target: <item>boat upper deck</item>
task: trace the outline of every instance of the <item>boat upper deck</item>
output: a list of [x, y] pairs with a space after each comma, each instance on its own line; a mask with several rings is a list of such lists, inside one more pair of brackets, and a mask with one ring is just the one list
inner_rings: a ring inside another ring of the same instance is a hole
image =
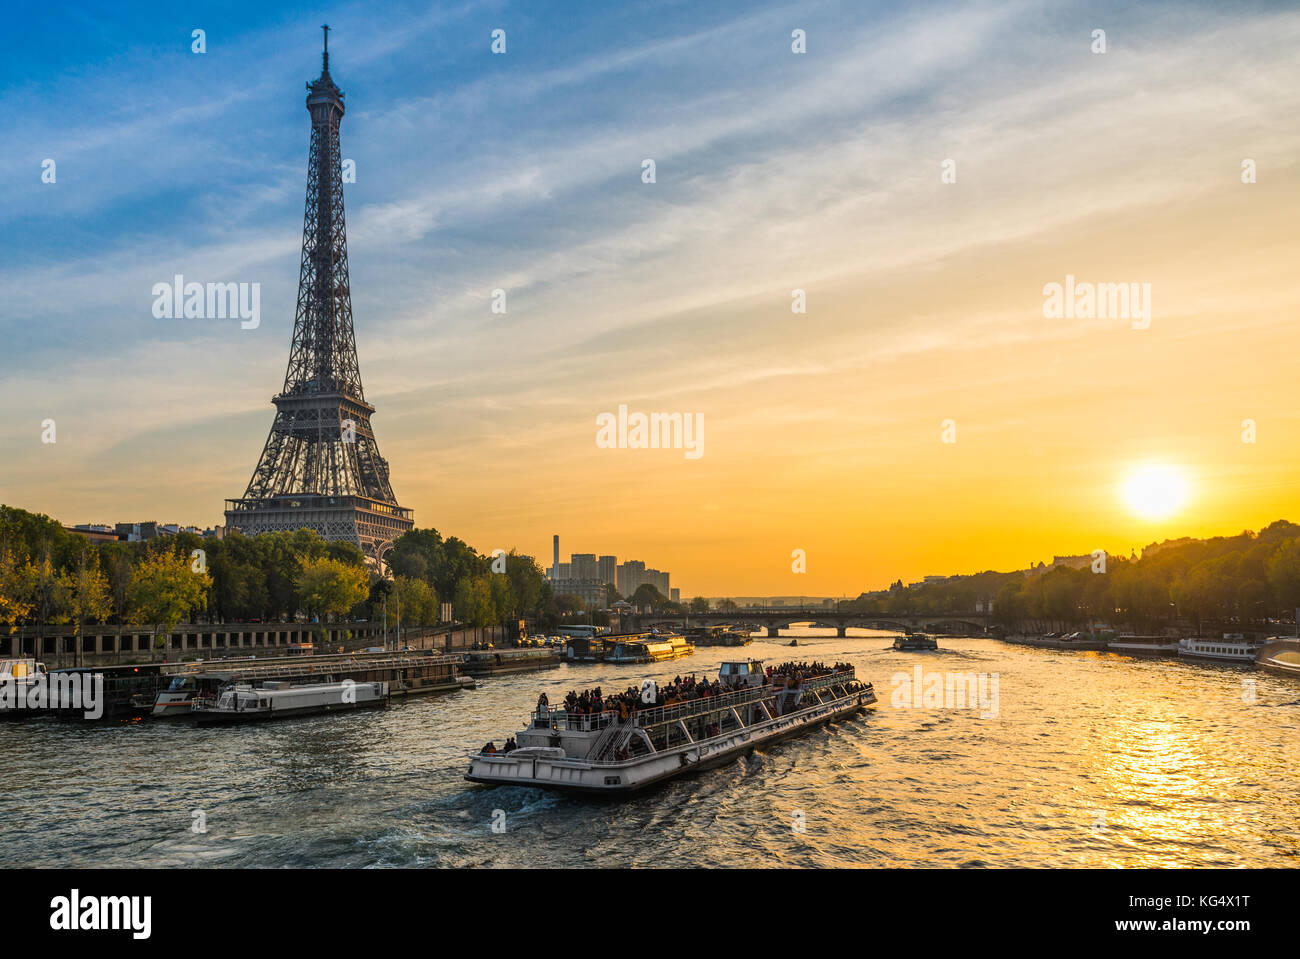
[[255, 664], [251, 663], [225, 664], [216, 662], [187, 664], [188, 669], [172, 675], [191, 675], [198, 678], [228, 682], [246, 682], [269, 679], [285, 679], [318, 677], [337, 672], [353, 672], [390, 669], [407, 669], [434, 666], [452, 666], [462, 663], [462, 656], [445, 654], [394, 653], [390, 654], [348, 655], [325, 657], [301, 657], [285, 662]]
[[[654, 706], [644, 706], [638, 702], [629, 715], [628, 723], [644, 728], [676, 722], [680, 720], [748, 705], [773, 698], [787, 692], [783, 675], [777, 675], [775, 683], [766, 680], [761, 684], [748, 685], [742, 688]], [[617, 722], [620, 714], [618, 710], [582, 711], [539, 707], [532, 715], [528, 728], [588, 732], [602, 729]], [[826, 689], [855, 679], [854, 667], [843, 665], [831, 671], [805, 678], [787, 690], [807, 692]]]

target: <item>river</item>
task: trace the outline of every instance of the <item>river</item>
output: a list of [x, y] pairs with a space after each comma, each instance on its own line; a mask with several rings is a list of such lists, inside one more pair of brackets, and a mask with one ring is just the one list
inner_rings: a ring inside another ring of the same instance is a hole
[[[92, 725], [43, 719], [0, 723], [0, 744], [11, 765], [0, 782], [0, 863], [6, 866], [323, 867], [1058, 866], [1191, 867], [1300, 865], [1300, 829], [1292, 812], [1300, 801], [1300, 683], [1244, 667], [1036, 649], [980, 638], [941, 638], [938, 653], [895, 653], [885, 633], [794, 628], [779, 640], [758, 639], [742, 652], [772, 664], [789, 658], [851, 661], [881, 699], [876, 710], [617, 804], [575, 799], [523, 787], [482, 788], [463, 781], [468, 752], [519, 729], [542, 688], [555, 704], [570, 687], [616, 689], [685, 672], [708, 673], [739, 651], [703, 647], [690, 659], [654, 666], [567, 665], [546, 672], [480, 680], [477, 690], [395, 704], [387, 710], [230, 728], [147, 721]], [[927, 687], [934, 673], [996, 677], [996, 709], [929, 702], [902, 693], [919, 665]]]

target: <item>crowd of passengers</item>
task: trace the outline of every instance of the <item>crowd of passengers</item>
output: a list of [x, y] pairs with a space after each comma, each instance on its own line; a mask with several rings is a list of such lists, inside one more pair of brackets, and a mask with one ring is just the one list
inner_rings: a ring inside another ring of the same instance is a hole
[[[670, 683], [654, 687], [654, 703], [643, 701], [641, 688], [631, 685], [622, 693], [603, 695], [600, 686], [581, 692], [570, 690], [563, 699], [563, 707], [569, 714], [584, 715], [603, 713], [616, 713], [620, 722], [626, 722], [640, 708], [671, 706], [750, 688], [750, 684], [738, 677], [735, 684], [722, 679], [697, 679], [693, 673], [685, 677], [678, 676]], [[767, 667], [760, 685], [792, 689], [804, 680], [853, 669], [851, 663], [839, 662], [829, 665], [815, 661], [811, 662], [787, 663]], [[547, 714], [550, 708], [548, 695], [544, 692], [539, 696], [537, 707], [539, 714]], [[499, 751], [507, 753], [518, 747], [512, 736]], [[490, 742], [481, 750], [485, 754], [494, 754], [499, 750]], [[706, 730], [706, 735], [714, 735], [718, 731], [715, 725]]]
[[[638, 709], [676, 705], [746, 689], [751, 685], [741, 676], [734, 683], [723, 679], [699, 679], [693, 674], [684, 677], [678, 675], [671, 682], [653, 687], [654, 702], [644, 700], [642, 688], [630, 685], [624, 692], [605, 695], [600, 687], [580, 692], [571, 689], [563, 699], [563, 709], [570, 714], [585, 715], [606, 712], [616, 713], [624, 721]], [[762, 686], [793, 687], [805, 680], [852, 668], [851, 664], [838, 662], [830, 665], [819, 662], [799, 662], [767, 667], [762, 682]], [[550, 704], [544, 692], [538, 699], [538, 712], [548, 712]]]

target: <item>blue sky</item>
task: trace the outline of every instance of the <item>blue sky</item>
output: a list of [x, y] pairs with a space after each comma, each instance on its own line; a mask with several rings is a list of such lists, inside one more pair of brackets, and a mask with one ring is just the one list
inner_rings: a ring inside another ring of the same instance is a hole
[[[588, 542], [627, 512], [617, 499], [596, 507], [562, 467], [591, 456], [591, 417], [620, 404], [707, 412], [718, 474], [673, 472], [671, 482], [637, 462], [595, 481], [665, 512], [727, 509], [729, 483], [755, 469], [772, 481], [770, 509], [789, 502], [789, 465], [762, 459], [772, 435], [807, 437], [806, 457], [842, 457], [841, 436], [857, 465], [889, 462], [883, 431], [904, 416], [859, 389], [910, 358], [920, 364], [890, 391], [924, 407], [938, 343], [1072, 342], [1083, 328], [1035, 328], [1007, 319], [1005, 262], [1035, 260], [1067, 231], [1092, 255], [1124, 245], [1084, 239], [1104, 222], [1201, 202], [1223, 166], [1230, 181], [1239, 156], [1271, 151], [1295, 168], [1297, 12], [1282, 4], [1069, 4], [993, 0], [975, 3], [463, 3], [329, 4], [309, 11], [266, 4], [25, 5], [10, 11], [0, 60], [0, 280], [7, 406], [0, 498], [75, 522], [153, 518], [215, 524], [224, 498], [241, 494], [267, 431], [287, 356], [297, 281], [309, 130], [304, 83], [319, 74], [321, 22], [331, 24], [331, 73], [346, 95], [342, 155], [357, 162], [357, 182], [346, 187], [353, 302], [362, 375], [398, 495], [423, 524], [460, 532], [485, 551], [501, 543], [548, 555], [550, 527], [570, 531], [574, 550], [649, 554], [690, 538], [682, 530], [630, 533], [626, 544]], [[192, 280], [260, 282], [262, 325], [154, 319], [150, 287], [178, 273]], [[1080, 260], [1066, 257], [1024, 275], [1031, 313], [1041, 284]], [[962, 193], [937, 192], [939, 160], [959, 156]], [[813, 289], [822, 308], [792, 319], [791, 288]], [[986, 368], [975, 389], [1002, 389], [1025, 371]], [[35, 444], [44, 417], [58, 421], [58, 449]], [[1088, 53], [1089, 32], [1108, 29], [1107, 58]], [[488, 312], [493, 288], [508, 289], [509, 314]], [[790, 31], [807, 31], [808, 54], [791, 56]], [[507, 30], [506, 56], [488, 50], [494, 28]], [[644, 157], [656, 159], [658, 183], [639, 182]], [[57, 184], [40, 182], [42, 159], [57, 161]], [[206, 30], [206, 54], [190, 53], [192, 29]]]

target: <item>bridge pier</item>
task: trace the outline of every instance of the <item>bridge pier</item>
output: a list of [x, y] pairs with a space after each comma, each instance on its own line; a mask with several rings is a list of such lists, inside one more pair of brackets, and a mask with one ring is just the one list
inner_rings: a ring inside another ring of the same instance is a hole
[[768, 626], [766, 634], [768, 638], [778, 638], [780, 626]]
[[837, 637], [842, 638], [847, 638], [847, 627], [842, 625], [837, 627]]

